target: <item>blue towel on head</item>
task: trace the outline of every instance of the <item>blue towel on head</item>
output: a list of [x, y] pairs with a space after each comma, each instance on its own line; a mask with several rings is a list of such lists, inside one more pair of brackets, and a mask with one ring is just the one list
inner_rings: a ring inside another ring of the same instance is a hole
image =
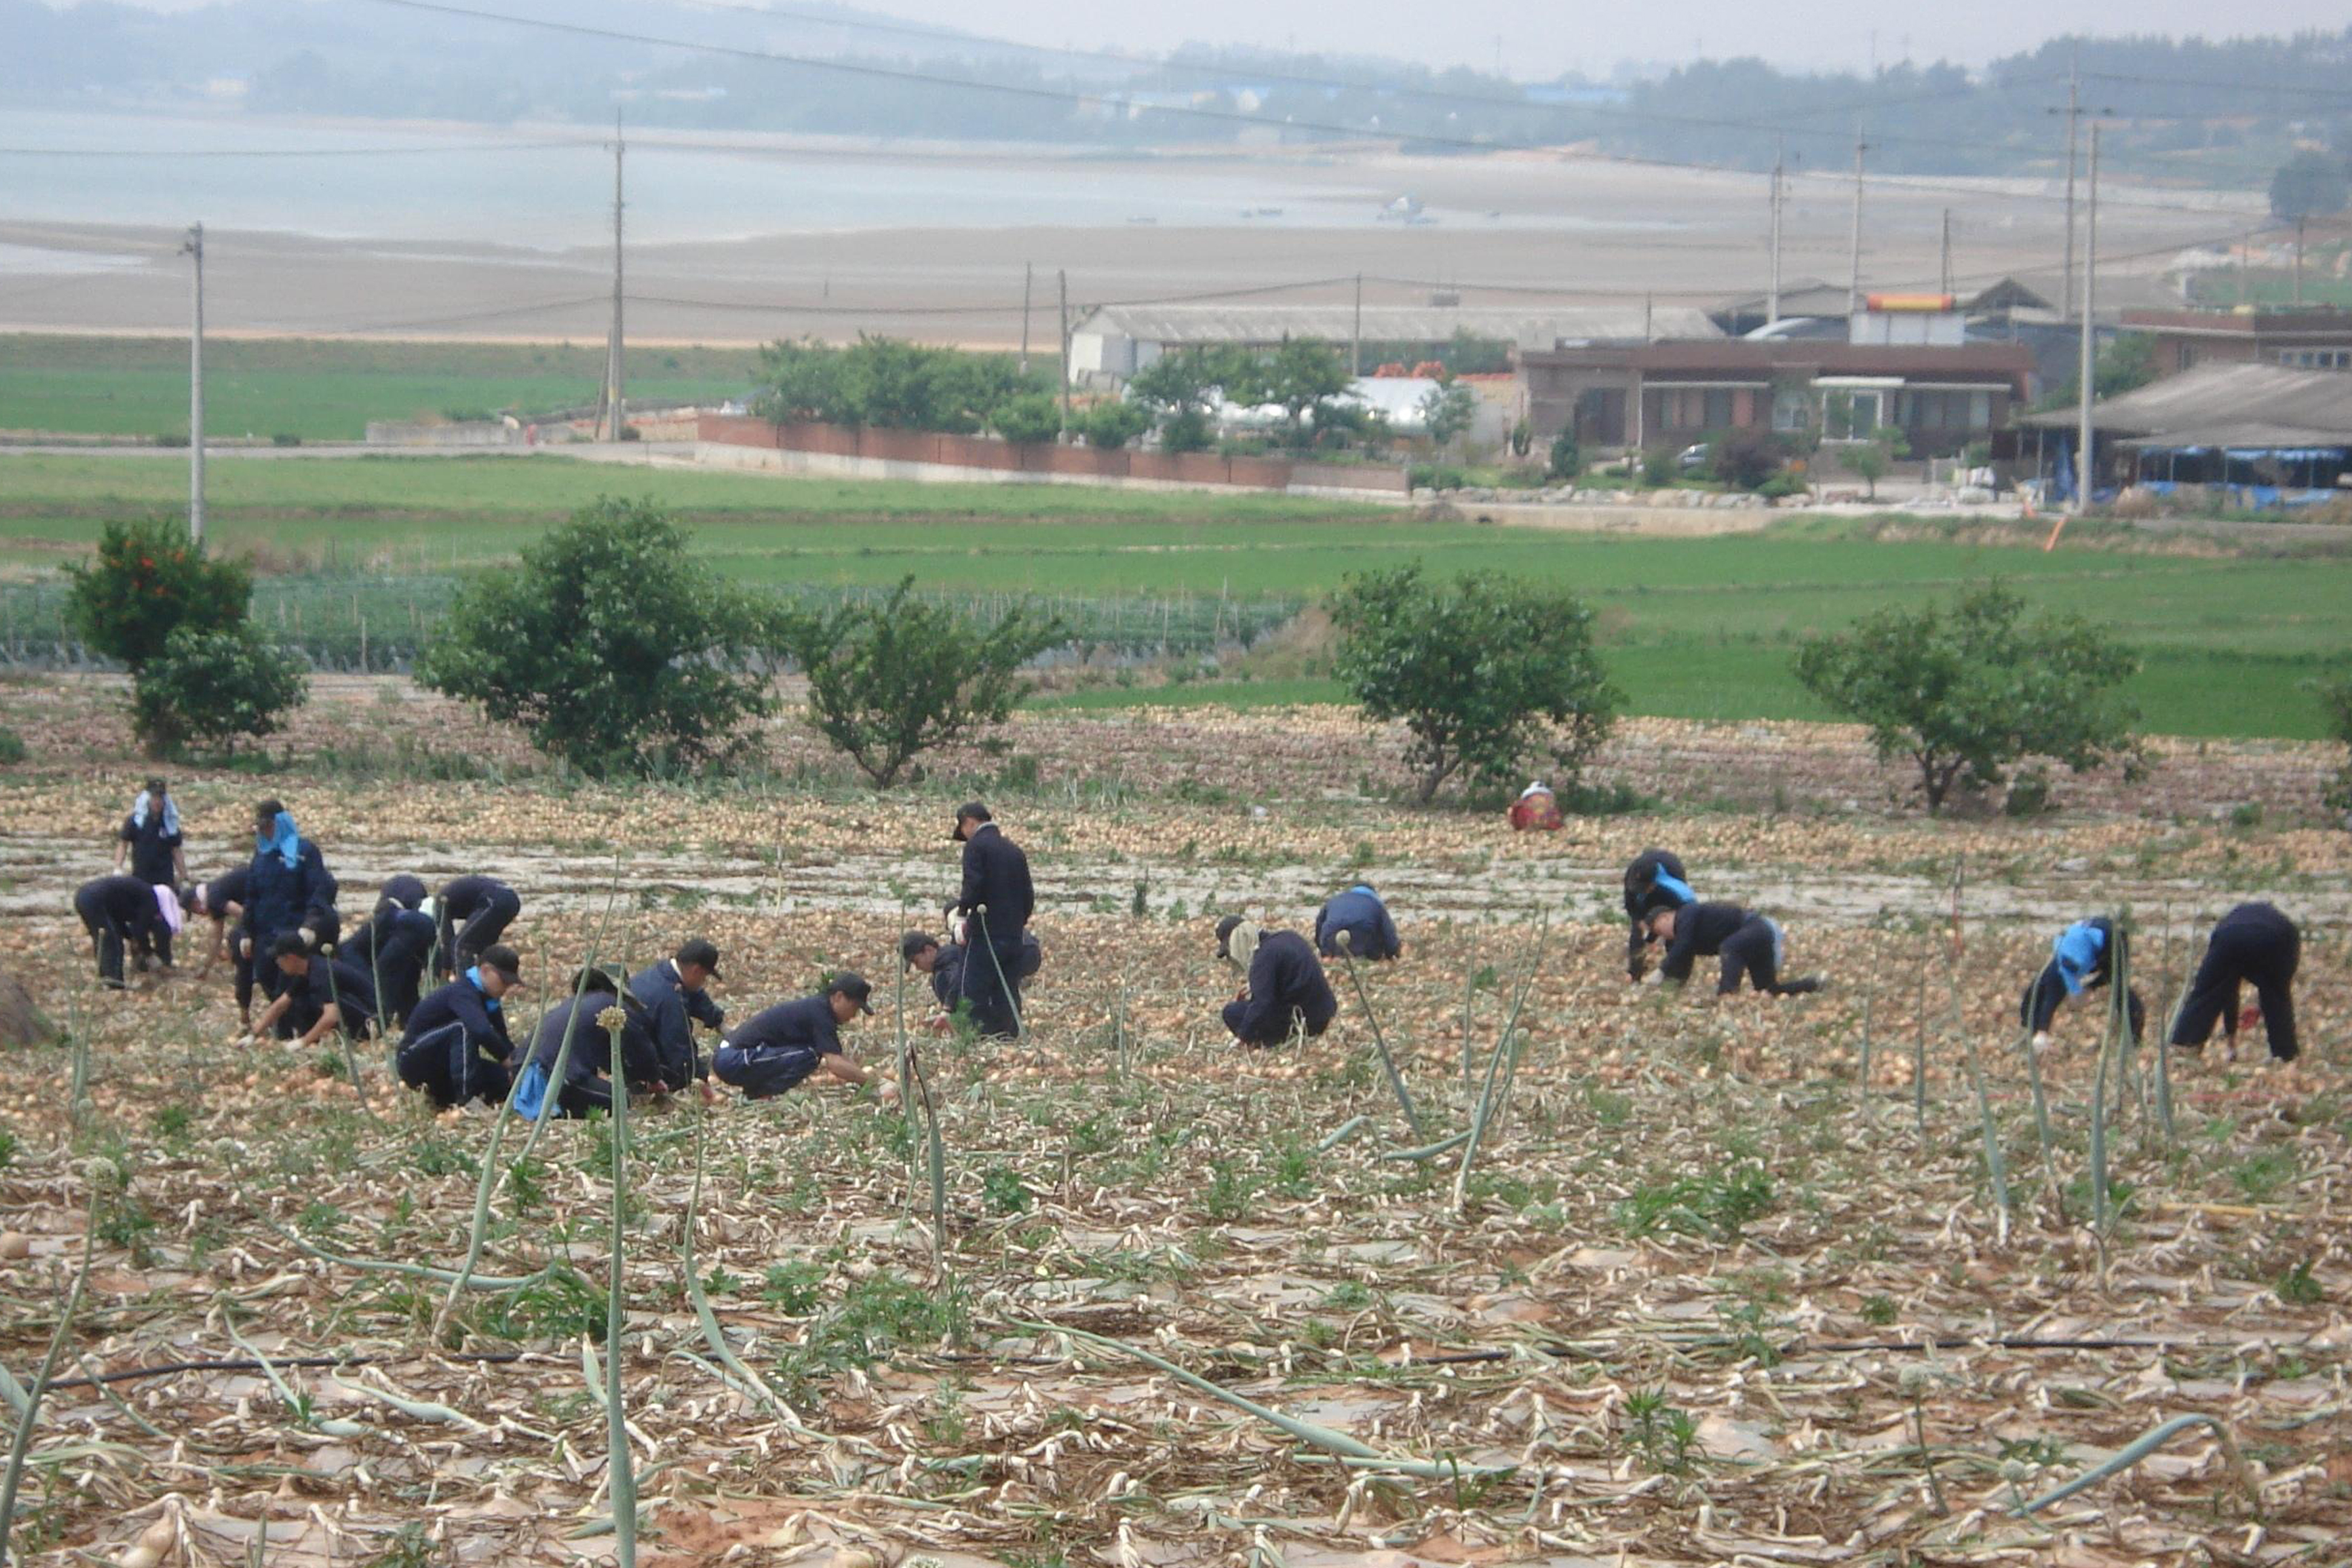
[[1662, 869], [1656, 875], [1653, 884], [1654, 889], [1673, 898], [1678, 907], [1698, 902], [1695, 891], [1685, 882]]
[[2084, 988], [2085, 978], [2095, 970], [2105, 943], [2105, 934], [2090, 921], [2080, 921], [2067, 928], [2053, 942], [2053, 961], [2069, 995], [2080, 995]]
[[257, 853], [267, 853], [275, 851], [289, 869], [298, 867], [300, 861], [299, 837], [290, 812], [280, 811], [275, 817], [269, 833], [257, 833]]
[[[152, 793], [142, 789], [136, 797], [131, 816], [134, 827], [144, 830], [152, 806]], [[166, 836], [178, 836], [181, 832], [181, 826], [175, 800], [167, 794], [163, 805], [163, 826]]]

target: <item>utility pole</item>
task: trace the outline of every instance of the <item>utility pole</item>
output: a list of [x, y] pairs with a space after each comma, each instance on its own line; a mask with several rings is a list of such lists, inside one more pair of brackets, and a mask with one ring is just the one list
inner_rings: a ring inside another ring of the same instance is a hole
[[2065, 251], [2062, 277], [2062, 323], [2073, 317], [2074, 299], [2077, 142], [2080, 121], [2078, 52], [2070, 66], [2067, 105], [2064, 111], [2067, 128], [2065, 204]]
[[2090, 129], [2088, 173], [2088, 196], [2082, 297], [2083, 309], [2078, 364], [2077, 456], [2078, 470], [2074, 512], [2078, 516], [2089, 509], [2095, 468], [2093, 459], [2093, 408], [2095, 348], [2095, 311], [2097, 228], [2097, 190], [2101, 126], [2095, 121]]
[[192, 304], [190, 375], [190, 466], [189, 531], [192, 544], [202, 546], [205, 534], [205, 411], [203, 380], [204, 310], [203, 226], [199, 222], [189, 226], [182, 252], [192, 258]]
[[1070, 425], [1072, 413], [1070, 353], [1071, 342], [1066, 269], [1057, 269], [1057, 284], [1059, 295], [1060, 335], [1060, 364], [1062, 422], [1066, 436]]
[[2304, 277], [2305, 271], [2306, 216], [2298, 216], [2296, 222], [2296, 236], [2292, 303], [2299, 309], [2304, 304]]
[[1354, 298], [1350, 363], [1352, 377], [1361, 376], [1362, 276], [1360, 271], [1354, 279]]
[[1769, 203], [1769, 272], [1767, 300], [1768, 325], [1779, 321], [1780, 314], [1782, 236], [1782, 213], [1784, 199], [1784, 138], [1776, 137], [1775, 162], [1771, 171]]
[[612, 311], [604, 394], [606, 422], [604, 438], [616, 443], [624, 440], [625, 428], [623, 237], [623, 167], [625, 153], [620, 110], [615, 110], [614, 199], [613, 203], [614, 252]]
[[1030, 369], [1030, 333], [1034, 268], [1034, 263], [1024, 262], [1024, 296], [1019, 365], [1019, 373], [1025, 377]]
[[1859, 313], [1862, 307], [1862, 265], [1864, 153], [1869, 149], [1858, 122], [1854, 148], [1854, 175], [1852, 238], [1852, 261], [1848, 309], [1849, 318]]
[[1951, 213], [1949, 208], [1944, 208], [1941, 216], [1941, 237], [1940, 292], [1947, 297], [1952, 296], [1954, 287], [1951, 246]]

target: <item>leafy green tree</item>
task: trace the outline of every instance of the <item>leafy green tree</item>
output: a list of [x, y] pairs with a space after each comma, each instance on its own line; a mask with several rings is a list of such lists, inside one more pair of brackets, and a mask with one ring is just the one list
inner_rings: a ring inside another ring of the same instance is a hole
[[283, 729], [286, 716], [307, 700], [307, 679], [303, 660], [267, 642], [249, 622], [241, 621], [225, 629], [206, 629], [184, 624], [173, 631], [163, 649], [136, 677], [132, 703], [135, 725], [156, 750], [169, 752], [193, 742], [233, 750], [240, 737], [264, 738]]
[[687, 552], [688, 535], [649, 501], [600, 499], [523, 549], [517, 567], [487, 574], [464, 586], [416, 664], [416, 679], [427, 688], [476, 704], [493, 720], [525, 727], [536, 745], [592, 776], [693, 765], [732, 751], [741, 727], [772, 710], [767, 680], [757, 670], [773, 651], [783, 616], [776, 605], [728, 586]]
[[814, 421], [832, 423], [854, 422], [840, 390], [842, 350], [811, 338], [769, 344], [761, 350], [762, 389], [752, 398], [752, 409], [760, 417], [780, 424]]
[[1894, 460], [1908, 454], [1907, 437], [1898, 429], [1889, 426], [1880, 426], [1868, 437], [1843, 448], [1843, 460], [1847, 469], [1864, 481], [1866, 498], [1874, 499], [1874, 484], [1888, 472]]
[[1207, 416], [1232, 386], [1232, 402], [1244, 402], [1256, 373], [1247, 354], [1234, 348], [1213, 345], [1196, 345], [1164, 352], [1129, 378], [1129, 386], [1135, 398], [1171, 423], [1191, 415], [1203, 432], [1208, 428]]
[[1298, 445], [1309, 416], [1347, 390], [1351, 379], [1339, 349], [1320, 339], [1293, 339], [1285, 341], [1263, 364], [1251, 395], [1236, 401], [1276, 404], [1283, 408], [1289, 443]]
[[1881, 761], [1907, 754], [1919, 769], [1923, 796], [1930, 815], [1939, 813], [1955, 784], [1963, 779], [1982, 788], [1999, 785], [2010, 765], [2028, 757], [2049, 757], [2079, 773], [2116, 756], [2137, 763], [2137, 710], [2118, 689], [2138, 669], [2138, 658], [2108, 634], [2074, 616], [2051, 616], [2028, 624], [2023, 598], [1995, 582], [1962, 593], [1949, 605], [1880, 611], [1861, 620], [1850, 633], [1805, 640], [1793, 660], [1797, 679], [1832, 709], [1867, 726]]
[[1530, 755], [1548, 752], [1556, 776], [1572, 780], [1607, 736], [1622, 695], [1610, 682], [1593, 643], [1591, 614], [1576, 595], [1488, 574], [1465, 574], [1447, 585], [1433, 583], [1417, 565], [1348, 577], [1330, 607], [1339, 639], [1334, 670], [1371, 721], [1402, 721], [1412, 739], [1406, 752], [1423, 804], [1457, 773], [1483, 788], [1504, 788], [1516, 782]]
[[783, 631], [784, 644], [809, 680], [808, 721], [832, 744], [849, 757], [877, 787], [889, 787], [916, 755], [1003, 720], [1030, 687], [1017, 673], [1027, 662], [1067, 637], [1058, 620], [1037, 618], [1016, 609], [984, 628], [946, 607], [913, 599], [911, 575], [881, 602], [844, 604], [831, 612], [795, 617]]
[[105, 523], [94, 558], [86, 564], [69, 565], [65, 619], [76, 635], [95, 652], [121, 663], [135, 676], [162, 653], [173, 632], [184, 626], [202, 630], [225, 630], [245, 621], [251, 592], [251, 570], [243, 563], [215, 558], [188, 539], [184, 524], [168, 518]]
[[1727, 430], [1710, 443], [1708, 456], [1709, 472], [1718, 482], [1751, 491], [1781, 471], [1786, 457], [1780, 440], [1769, 431], [1751, 426]]
[[997, 434], [1006, 440], [1019, 445], [1054, 442], [1062, 433], [1060, 404], [1052, 396], [1042, 393], [1032, 393], [1011, 398], [996, 409], [992, 422]]
[[1580, 448], [1573, 429], [1563, 429], [1554, 439], [1549, 450], [1547, 472], [1554, 479], [1572, 479], [1580, 473], [1583, 466]]
[[2347, 160], [2340, 154], [2306, 150], [2297, 153], [2275, 171], [2269, 186], [2269, 204], [2272, 214], [2284, 222], [2293, 223], [2342, 212], [2352, 198], [2352, 180], [2347, 180]]
[[1214, 433], [1208, 416], [1201, 410], [1186, 409], [1169, 416], [1161, 430], [1161, 446], [1164, 450], [1172, 453], [1196, 452], [1205, 450], [1214, 444]]
[[921, 344], [890, 337], [862, 334], [856, 342], [840, 349], [807, 339], [772, 344], [762, 350], [762, 388], [753, 400], [755, 413], [777, 422], [815, 420], [857, 426], [971, 434], [990, 424], [1003, 403], [1038, 387], [1024, 380], [1006, 357]]
[[2324, 805], [2352, 818], [2352, 672], [2346, 672], [2321, 683], [2320, 695], [2328, 714], [2330, 730], [2335, 739], [2348, 748], [2346, 761], [2326, 783], [2323, 792]]
[[[2143, 387], [2158, 378], [2155, 337], [2146, 332], [2123, 332], [2098, 345], [2094, 369], [2094, 397], [2104, 399]], [[2075, 374], [2050, 391], [2032, 406], [2038, 411], [2072, 407], [2079, 402], [2079, 374]]]
[[1475, 392], [1459, 380], [1448, 379], [1423, 395], [1417, 406], [1433, 443], [1441, 450], [1470, 428], [1476, 416], [1477, 401]]
[[1103, 450], [1118, 450], [1129, 445], [1150, 427], [1152, 417], [1149, 410], [1138, 403], [1125, 400], [1105, 400], [1089, 408], [1078, 423], [1088, 447]]

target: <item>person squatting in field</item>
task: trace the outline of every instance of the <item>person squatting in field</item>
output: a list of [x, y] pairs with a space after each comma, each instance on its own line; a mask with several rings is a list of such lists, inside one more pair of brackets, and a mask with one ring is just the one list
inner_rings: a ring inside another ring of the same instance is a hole
[[278, 800], [267, 798], [255, 806], [256, 851], [249, 867], [237, 952], [251, 964], [253, 980], [268, 998], [275, 999], [284, 977], [268, 957], [279, 935], [297, 931], [312, 951], [335, 945], [339, 933], [335, 904], [339, 888], [315, 843], [299, 834], [294, 819]]
[[457, 877], [443, 887], [434, 902], [437, 929], [437, 968], [444, 978], [474, 965], [478, 953], [499, 940], [520, 910], [520, 895], [507, 883], [484, 874]]
[[127, 955], [142, 973], [153, 964], [168, 969], [172, 961], [172, 938], [182, 912], [177, 896], [170, 887], [152, 885], [133, 876], [108, 876], [87, 882], [75, 892], [74, 908], [91, 938], [99, 978], [107, 989], [126, 990], [125, 963]]
[[369, 975], [378, 990], [383, 1016], [404, 1026], [419, 1000], [422, 981], [436, 941], [436, 928], [433, 917], [423, 910], [427, 899], [425, 885], [417, 876], [400, 874], [385, 879], [370, 920], [357, 927], [339, 946], [337, 957]]
[[1339, 938], [1344, 932], [1348, 938], [1348, 950], [1353, 957], [1375, 961], [1393, 960], [1402, 956], [1402, 942], [1391, 916], [1371, 884], [1360, 881], [1327, 900], [1318, 912], [1315, 928], [1315, 946], [1321, 956], [1333, 957], [1339, 953]]
[[2242, 984], [2252, 984], [2273, 1059], [2292, 1062], [2300, 1052], [2291, 987], [2299, 964], [2300, 935], [2294, 922], [2269, 902], [2248, 902], [2232, 908], [2213, 929], [2188, 994], [2168, 1034], [2169, 1044], [2201, 1049], [2219, 1021], [2230, 1037], [2232, 1057], [2241, 1020], [2237, 1013]]
[[368, 977], [342, 958], [313, 952], [297, 932], [281, 933], [273, 945], [268, 958], [282, 976], [279, 990], [250, 1030], [250, 1041], [257, 1043], [273, 1034], [307, 1048], [337, 1029], [353, 1042], [369, 1038], [376, 1020], [377, 995]]
[[1021, 1032], [1015, 977], [1020, 968], [1025, 929], [1034, 912], [1034, 900], [1029, 863], [1024, 852], [1000, 830], [985, 804], [974, 800], [959, 808], [951, 837], [962, 843], [961, 880], [955, 910], [966, 920], [969, 958], [961, 977], [961, 996], [969, 1003], [973, 1025], [984, 1036], [1013, 1037]]
[[1803, 994], [1819, 990], [1822, 983], [1817, 976], [1784, 981], [1780, 978], [1786, 940], [1779, 922], [1734, 904], [1695, 902], [1653, 911], [1649, 929], [1668, 948], [1660, 967], [1662, 982], [1678, 986], [1689, 980], [1697, 958], [1706, 956], [1721, 959], [1717, 994], [1737, 994], [1746, 980], [1759, 992], [1774, 995]]
[[1623, 875], [1623, 903], [1629, 924], [1626, 963], [1630, 981], [1639, 983], [1643, 977], [1646, 966], [1645, 947], [1655, 939], [1650, 918], [1659, 910], [1676, 909], [1697, 901], [1682, 862], [1671, 851], [1645, 847], [1627, 867]]
[[1247, 980], [1238, 995], [1223, 1009], [1223, 1020], [1236, 1040], [1244, 1046], [1265, 1047], [1284, 1045], [1297, 1034], [1318, 1037], [1326, 1032], [1337, 1013], [1337, 999], [1318, 958], [1306, 939], [1294, 931], [1265, 931], [1236, 915], [1221, 918], [1215, 930], [1218, 954], [1246, 973]]
[[[2021, 1025], [2031, 1031], [2034, 1049], [2047, 1049], [2051, 1043], [2051, 1030], [2056, 1010], [2063, 1002], [2112, 984], [2117, 964], [2128, 952], [2128, 936], [2116, 929], [2111, 918], [2101, 916], [2073, 922], [2053, 941], [2052, 957], [2020, 998]], [[2143, 1037], [2145, 1008], [2137, 988], [2127, 988], [2126, 1000], [2130, 1037], [2136, 1043]]]
[[483, 951], [477, 964], [421, 1000], [412, 1015], [396, 1055], [396, 1067], [404, 1084], [425, 1090], [437, 1107], [456, 1107], [476, 1099], [494, 1106], [503, 1101], [510, 1089], [514, 1048], [502, 1003], [522, 985], [519, 957], [511, 948], [499, 943]]
[[897, 1100], [897, 1085], [856, 1063], [845, 1053], [838, 1030], [857, 1016], [872, 1015], [870, 984], [859, 975], [845, 972], [833, 975], [821, 993], [768, 1007], [730, 1030], [717, 1053], [714, 1070], [720, 1081], [742, 1089], [748, 1100], [780, 1097], [816, 1073], [856, 1086], [873, 1085], [882, 1103]]
[[710, 1065], [697, 1047], [694, 1034], [697, 1024], [714, 1034], [724, 1030], [725, 1013], [709, 994], [709, 983], [719, 979], [720, 954], [713, 942], [698, 937], [682, 942], [671, 958], [628, 978], [627, 990], [645, 1009], [646, 1027], [654, 1041], [661, 1082], [672, 1092], [681, 1092], [689, 1081], [696, 1083], [706, 1104], [718, 1099], [709, 1083]]
[[[618, 975], [593, 967], [579, 972], [567, 995], [541, 1016], [514, 1098], [518, 1112], [528, 1118], [584, 1118], [592, 1112], [613, 1110], [613, 1076], [618, 1071], [631, 1096], [664, 1094], [674, 1087], [665, 1082], [659, 1051], [648, 1026], [648, 1009]], [[608, 1021], [615, 1010], [622, 1015], [617, 1030]]]
[[[952, 901], [946, 908], [947, 932], [943, 937], [919, 931], [906, 931], [898, 941], [903, 967], [927, 976], [932, 994], [943, 1016], [933, 1022], [935, 1029], [950, 1028], [959, 1016], [969, 1019], [972, 1014], [966, 998], [974, 954], [967, 937], [970, 922], [958, 916]], [[1023, 1001], [1026, 985], [1042, 969], [1042, 946], [1034, 931], [1024, 931], [1015, 966], [1009, 976], [1016, 1006]], [[987, 962], [988, 954], [982, 953], [979, 962]]]

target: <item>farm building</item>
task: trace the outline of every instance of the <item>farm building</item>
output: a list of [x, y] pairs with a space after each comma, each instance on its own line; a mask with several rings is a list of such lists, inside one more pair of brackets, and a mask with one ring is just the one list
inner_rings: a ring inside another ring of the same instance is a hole
[[1271, 347], [1289, 340], [1318, 339], [1341, 344], [1405, 345], [1429, 359], [1463, 338], [1487, 341], [1521, 348], [1549, 348], [1566, 343], [1639, 343], [1658, 338], [1720, 339], [1722, 331], [1699, 309], [1629, 303], [1598, 307], [1556, 307], [1540, 310], [1448, 306], [1356, 306], [1341, 304], [1108, 306], [1091, 311], [1073, 328], [1070, 374], [1082, 386], [1113, 388], [1170, 350], [1196, 346]]
[[[2161, 493], [2179, 486], [2209, 484], [2244, 493], [2231, 499], [2253, 506], [2290, 505], [2333, 496], [2347, 475], [2352, 454], [2352, 377], [2335, 371], [2293, 369], [2267, 363], [2205, 364], [2093, 405], [2094, 486], [2133, 485]], [[2020, 422], [2018, 458], [2025, 470], [2042, 475], [2058, 498], [2071, 496], [2078, 414], [2069, 408], [2029, 416]]]

